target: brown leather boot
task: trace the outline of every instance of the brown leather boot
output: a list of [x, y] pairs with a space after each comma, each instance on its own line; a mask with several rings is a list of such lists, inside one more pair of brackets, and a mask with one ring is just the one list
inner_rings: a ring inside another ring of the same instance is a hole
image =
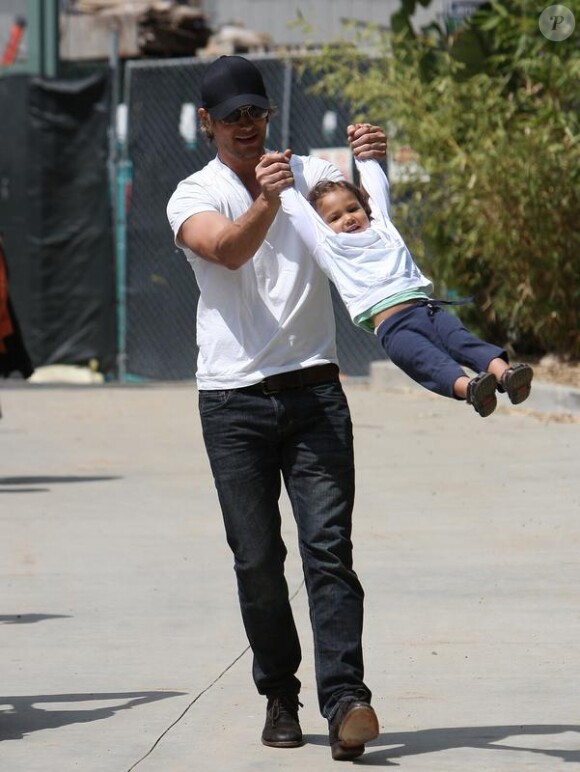
[[357, 758], [364, 753], [365, 743], [377, 737], [379, 732], [378, 720], [375, 712], [368, 702], [353, 697], [342, 700], [335, 714], [329, 722], [329, 736], [332, 758], [336, 760], [349, 760]]
[[261, 739], [265, 746], [285, 748], [296, 747], [303, 745], [303, 737], [298, 718], [298, 709], [300, 704], [296, 694], [281, 694], [268, 698], [266, 721], [264, 727]]

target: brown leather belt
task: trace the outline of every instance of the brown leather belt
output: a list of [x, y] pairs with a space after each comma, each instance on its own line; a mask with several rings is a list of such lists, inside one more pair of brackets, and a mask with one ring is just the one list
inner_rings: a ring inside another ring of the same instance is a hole
[[339, 369], [337, 365], [332, 363], [325, 364], [273, 375], [267, 377], [261, 381], [250, 386], [237, 389], [240, 391], [259, 391], [265, 394], [273, 394], [278, 392], [306, 387], [339, 380]]

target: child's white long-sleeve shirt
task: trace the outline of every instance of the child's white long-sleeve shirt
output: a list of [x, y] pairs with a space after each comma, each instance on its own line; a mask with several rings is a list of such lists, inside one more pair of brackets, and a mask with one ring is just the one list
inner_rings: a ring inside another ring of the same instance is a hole
[[422, 274], [389, 216], [389, 192], [388, 181], [379, 164], [373, 160], [355, 160], [362, 185], [369, 195], [372, 217], [370, 225], [365, 231], [350, 233], [336, 233], [325, 223], [312, 206], [294, 187], [281, 192], [281, 204], [318, 264], [335, 285], [354, 322], [369, 315], [364, 313], [381, 302], [393, 296], [414, 291], [420, 296], [429, 296], [433, 289], [431, 281]]

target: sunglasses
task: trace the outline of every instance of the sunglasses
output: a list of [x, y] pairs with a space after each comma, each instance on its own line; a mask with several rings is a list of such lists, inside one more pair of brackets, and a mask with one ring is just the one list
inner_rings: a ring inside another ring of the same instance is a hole
[[244, 116], [248, 117], [250, 120], [255, 121], [264, 119], [268, 114], [269, 110], [253, 105], [243, 106], [233, 111], [220, 120], [222, 123], [230, 125], [240, 122]]

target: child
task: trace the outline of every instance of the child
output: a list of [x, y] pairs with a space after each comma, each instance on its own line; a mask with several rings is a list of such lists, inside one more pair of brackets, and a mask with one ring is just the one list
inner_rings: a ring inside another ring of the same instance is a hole
[[[422, 274], [389, 216], [389, 191], [387, 178], [376, 161], [355, 159], [362, 186], [370, 198], [349, 182], [322, 181], [309, 192], [308, 201], [293, 187], [281, 192], [281, 204], [322, 269], [334, 283], [355, 324], [368, 331], [374, 331], [390, 359], [413, 379], [429, 390], [444, 396], [465, 400], [483, 417], [489, 416], [497, 406], [496, 390], [506, 392], [512, 404], [520, 404], [530, 395], [533, 368], [526, 364], [510, 366], [506, 351], [473, 336], [456, 317], [440, 308], [443, 302], [431, 299], [432, 283]], [[478, 374], [470, 379], [460, 365], [468, 366]], [[295, 176], [301, 173], [293, 158], [290, 165]]]

